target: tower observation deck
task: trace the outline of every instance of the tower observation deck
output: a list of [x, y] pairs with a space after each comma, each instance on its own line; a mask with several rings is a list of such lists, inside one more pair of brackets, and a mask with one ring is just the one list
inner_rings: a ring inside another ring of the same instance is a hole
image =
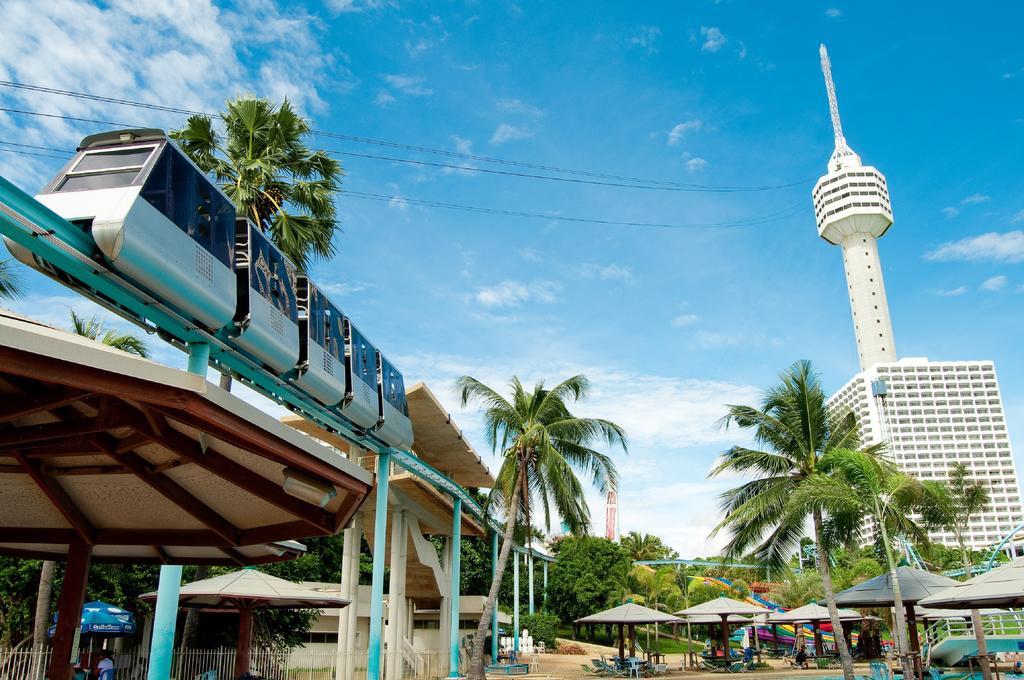
[[833, 245], [841, 246], [861, 369], [865, 369], [879, 362], [896, 361], [896, 350], [876, 240], [887, 232], [893, 221], [888, 189], [884, 175], [874, 167], [863, 165], [860, 158], [847, 144], [842, 128], [828, 54], [824, 44], [820, 49], [822, 71], [824, 75], [835, 139], [835, 149], [828, 163], [828, 172], [818, 180], [812, 191], [812, 197], [819, 236]]

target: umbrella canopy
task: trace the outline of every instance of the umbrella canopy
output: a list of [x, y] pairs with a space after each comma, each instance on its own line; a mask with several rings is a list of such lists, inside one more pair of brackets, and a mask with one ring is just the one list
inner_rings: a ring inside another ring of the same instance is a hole
[[716, 615], [720, 617], [734, 614], [741, 615], [752, 615], [770, 613], [770, 609], [746, 602], [731, 599], [723, 596], [695, 606], [674, 613], [678, 616], [701, 615]]
[[929, 607], [941, 607], [953, 609], [969, 609], [982, 606], [997, 607], [1019, 607], [1024, 605], [1024, 559], [1018, 559], [1010, 563], [962, 582], [952, 582], [949, 587], [922, 600], [921, 603]]
[[623, 624], [630, 625], [654, 623], [683, 623], [681, 618], [630, 602], [595, 614], [575, 620], [577, 624]]
[[[717, 625], [721, 623], [722, 617], [718, 615], [689, 615], [684, 617], [686, 622], [695, 625], [706, 625], [713, 624]], [[750, 624], [755, 623], [751, 618], [733, 614], [727, 617], [726, 623], [731, 624]]]
[[[845, 607], [860, 607], [873, 608], [894, 606], [891, 575], [888, 571], [883, 574], [836, 594], [836, 604]], [[958, 583], [950, 578], [907, 566], [901, 566], [896, 569], [903, 605], [912, 605], [925, 598]]]
[[[921, 606], [919, 603], [915, 608], [916, 617], [923, 620], [934, 620], [950, 618], [967, 618], [972, 615], [969, 611], [957, 609], [935, 609]], [[981, 609], [979, 613], [984, 616], [1007, 613], [1007, 610], [995, 608], [988, 608], [986, 609]]]
[[[815, 603], [811, 603], [785, 612], [774, 612], [767, 617], [770, 623], [810, 622], [831, 620], [827, 607]], [[849, 609], [839, 609], [840, 621], [858, 621], [864, 618], [859, 612]]]
[[[81, 621], [81, 635], [99, 635], [111, 637], [134, 634], [136, 629], [135, 615], [128, 611], [105, 602], [93, 601], [83, 605]], [[52, 637], [56, 631], [56, 625], [52, 625], [48, 630], [48, 635]], [[53, 619], [56, 624], [57, 619], [55, 612]]]
[[[292, 609], [310, 609], [341, 608], [350, 604], [350, 600], [251, 569], [237, 571], [183, 585], [180, 590], [179, 603], [181, 607], [225, 610], [230, 611], [277, 608]], [[153, 592], [140, 596], [144, 600], [155, 600], [157, 593]]]

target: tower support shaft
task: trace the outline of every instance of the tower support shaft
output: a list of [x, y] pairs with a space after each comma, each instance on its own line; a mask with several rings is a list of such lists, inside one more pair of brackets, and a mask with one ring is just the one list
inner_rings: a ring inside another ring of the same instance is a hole
[[896, 360], [895, 345], [876, 239], [873, 235], [866, 233], [853, 233], [844, 237], [841, 242], [847, 284], [861, 370], [866, 369], [877, 362], [891, 362]]

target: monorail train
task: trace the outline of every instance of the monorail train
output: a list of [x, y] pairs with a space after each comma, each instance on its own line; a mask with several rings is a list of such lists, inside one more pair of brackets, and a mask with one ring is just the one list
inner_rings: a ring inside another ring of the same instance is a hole
[[[154, 297], [163, 300], [196, 325], [220, 337], [233, 348], [322, 404], [393, 447], [408, 448], [413, 438], [402, 375], [335, 304], [287, 258], [255, 224], [237, 213], [232, 201], [159, 129], [134, 129], [86, 136], [74, 157], [35, 199], [93, 237], [97, 251], [90, 254]], [[52, 277], [61, 276], [26, 249], [4, 238], [12, 256]]]

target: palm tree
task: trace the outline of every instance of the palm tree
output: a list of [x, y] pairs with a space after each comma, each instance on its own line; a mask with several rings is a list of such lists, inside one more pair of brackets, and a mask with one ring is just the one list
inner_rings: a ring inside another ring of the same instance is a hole
[[[227, 103], [219, 119], [226, 133], [222, 136], [216, 131], [212, 119], [203, 115], [190, 116], [183, 129], [170, 131], [170, 135], [203, 171], [214, 175], [227, 195], [232, 199], [239, 214], [247, 216], [260, 228], [268, 232], [276, 245], [303, 271], [307, 269], [311, 255], [327, 259], [334, 254], [333, 238], [337, 225], [334, 201], [343, 173], [340, 163], [323, 152], [310, 149], [304, 140], [312, 132], [308, 121], [297, 114], [287, 99], [278, 108], [266, 100], [245, 95]], [[230, 391], [232, 382], [231, 375], [226, 373], [220, 376], [220, 388]]]
[[516, 376], [511, 379], [511, 401], [473, 377], [463, 376], [457, 382], [463, 407], [472, 402], [483, 406], [487, 440], [495, 452], [500, 451], [502, 460], [488, 504], [500, 506], [505, 518], [504, 534], [496, 571], [473, 643], [469, 673], [470, 680], [484, 680], [484, 644], [517, 526], [532, 526], [530, 519], [534, 504], [538, 504], [544, 515], [545, 527], [549, 529], [552, 510], [556, 511], [571, 534], [582, 535], [590, 529], [590, 516], [583, 489], [577, 473], [585, 474], [602, 493], [617, 485], [617, 472], [612, 458], [592, 447], [599, 444], [627, 449], [626, 436], [622, 428], [608, 420], [576, 417], [569, 411], [568, 401], [579, 402], [588, 396], [590, 383], [583, 375], [575, 375], [548, 390], [541, 381], [529, 393]]
[[792, 515], [805, 517], [808, 512], [829, 515], [835, 541], [854, 541], [867, 521], [875, 528], [877, 540], [885, 557], [892, 584], [896, 626], [896, 638], [905, 678], [911, 678], [915, 673], [913, 660], [909, 652], [909, 633], [897, 573], [897, 566], [892, 541], [902, 538], [927, 544], [927, 533], [909, 516], [920, 504], [923, 491], [920, 482], [913, 477], [898, 471], [894, 463], [882, 457], [859, 451], [835, 449], [822, 458], [819, 472], [808, 478], [793, 494], [788, 505]]
[[0, 299], [14, 299], [20, 297], [23, 293], [20, 278], [14, 270], [12, 266], [14, 261], [10, 259], [0, 260]]
[[72, 324], [71, 331], [77, 335], [85, 337], [130, 354], [134, 354], [147, 359], [150, 355], [148, 348], [144, 340], [129, 333], [119, 333], [112, 329], [108, 329], [99, 318], [95, 316], [88, 318], [81, 317], [72, 310], [70, 316]]
[[627, 553], [632, 561], [665, 559], [672, 551], [655, 535], [632, 531], [620, 539], [620, 544]]
[[[148, 347], [143, 339], [127, 333], [119, 333], [112, 329], [106, 328], [98, 317], [83, 318], [71, 309], [70, 313], [71, 325], [70, 331], [75, 334], [101, 343], [130, 354], [134, 354], [145, 358], [149, 357]], [[49, 624], [53, 582], [56, 565], [55, 561], [42, 561], [33, 626], [33, 646], [37, 651], [41, 650], [46, 638], [46, 631]], [[39, 677], [39, 672], [35, 671], [32, 677]], [[37, 663], [43, 658], [39, 654]]]
[[[981, 480], [968, 480], [969, 471], [966, 465], [956, 461], [950, 468], [948, 484], [931, 480], [922, 482], [924, 492], [921, 508], [921, 513], [925, 526], [932, 530], [945, 530], [953, 534], [959, 549], [966, 579], [972, 576], [972, 564], [969, 550], [966, 545], [966, 536], [972, 517], [986, 509], [991, 501], [987, 485]], [[978, 653], [984, 680], [991, 679], [991, 670], [987, 657], [987, 647], [984, 635], [978, 635]], [[971, 612], [973, 626], [976, 631], [982, 630], [981, 613], [974, 608]]]
[[822, 586], [821, 575], [813, 571], [793, 572], [773, 590], [772, 599], [785, 607], [790, 609], [799, 607], [822, 598], [824, 594]]
[[[731, 534], [724, 551], [727, 557], [740, 558], [751, 552], [753, 558], [765, 566], [770, 574], [787, 573], [789, 558], [800, 546], [807, 518], [790, 512], [787, 506], [788, 498], [818, 472], [821, 459], [835, 449], [856, 448], [860, 445], [856, 419], [851, 412], [836, 418], [828, 412], [826, 395], [809, 361], [799, 361], [780, 376], [780, 383], [766, 391], [759, 406], [730, 405], [722, 423], [724, 427], [735, 425], [752, 433], [755, 448], [734, 446], [727, 450], [709, 476], [730, 473], [756, 477], [721, 495], [721, 507], [725, 516], [711, 534], [726, 530]], [[816, 547], [816, 562], [833, 628], [841, 630], [830, 570], [829, 549], [824, 536], [824, 516], [815, 508], [810, 514]], [[845, 638], [838, 634], [836, 641], [846, 680], [854, 680], [853, 662]]]
[[333, 198], [339, 190], [342, 171], [340, 163], [322, 151], [311, 149], [304, 140], [312, 132], [309, 122], [297, 113], [287, 99], [277, 108], [267, 100], [244, 95], [228, 103], [219, 118], [225, 134], [218, 134], [210, 117], [203, 115], [190, 116], [184, 128], [172, 131], [170, 135], [203, 171], [213, 174], [240, 214], [247, 216], [260, 228], [268, 232], [275, 243], [301, 270], [306, 270], [311, 256], [328, 259], [335, 251], [332, 241], [338, 225]]

